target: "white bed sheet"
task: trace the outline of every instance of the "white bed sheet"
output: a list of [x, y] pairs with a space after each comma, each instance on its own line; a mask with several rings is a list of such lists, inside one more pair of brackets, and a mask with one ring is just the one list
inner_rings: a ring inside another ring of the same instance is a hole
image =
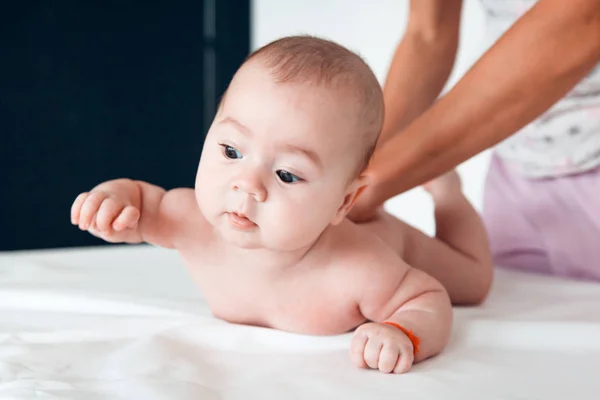
[[110, 248], [6, 253], [0, 255], [0, 399], [250, 399], [366, 399], [389, 398], [420, 399], [600, 399], [600, 285], [504, 271], [498, 271], [491, 296], [483, 307], [456, 309], [454, 330], [450, 345], [442, 355], [416, 366], [408, 373], [401, 376], [356, 369], [350, 363], [347, 350], [351, 335], [328, 337], [308, 337], [259, 328], [233, 325], [214, 319], [175, 253], [146, 246], [127, 246]]

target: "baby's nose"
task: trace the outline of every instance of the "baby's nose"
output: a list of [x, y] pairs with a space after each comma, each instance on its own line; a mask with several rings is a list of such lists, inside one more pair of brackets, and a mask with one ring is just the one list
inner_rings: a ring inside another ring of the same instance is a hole
[[260, 178], [254, 175], [246, 174], [242, 176], [234, 181], [232, 187], [234, 191], [239, 191], [247, 194], [250, 196], [254, 197], [255, 200], [259, 202], [265, 202], [267, 195], [266, 189]]

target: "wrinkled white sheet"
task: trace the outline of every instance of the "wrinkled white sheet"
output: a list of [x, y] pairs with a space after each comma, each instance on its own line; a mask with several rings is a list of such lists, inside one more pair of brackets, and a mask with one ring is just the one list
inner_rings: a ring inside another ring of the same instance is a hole
[[452, 341], [444, 354], [414, 367], [408, 374], [400, 376], [355, 369], [349, 361], [347, 350], [351, 336], [309, 337], [252, 327], [231, 325], [213, 318], [174, 252], [143, 246], [128, 246], [97, 249], [26, 252], [0, 254], [0, 399], [247, 399], [381, 399], [600, 399], [600, 285], [502, 271], [498, 271], [492, 295], [482, 308], [457, 309]]

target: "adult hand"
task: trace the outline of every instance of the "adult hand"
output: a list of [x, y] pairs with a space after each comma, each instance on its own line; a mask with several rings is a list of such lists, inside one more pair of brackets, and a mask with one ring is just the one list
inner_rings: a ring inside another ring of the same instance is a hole
[[382, 205], [377, 201], [378, 197], [377, 192], [378, 194], [376, 183], [371, 183], [363, 188], [348, 215], [348, 218], [355, 223], [360, 223], [367, 222], [374, 219]]

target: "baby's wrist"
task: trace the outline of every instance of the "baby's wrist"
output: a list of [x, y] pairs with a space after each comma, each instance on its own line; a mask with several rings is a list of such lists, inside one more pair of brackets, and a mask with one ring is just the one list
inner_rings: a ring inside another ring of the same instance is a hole
[[414, 334], [412, 330], [409, 330], [405, 328], [401, 325], [395, 322], [391, 321], [383, 321], [382, 324], [391, 326], [401, 331], [405, 334], [412, 344], [413, 348], [413, 352], [415, 356], [419, 351], [420, 338]]

